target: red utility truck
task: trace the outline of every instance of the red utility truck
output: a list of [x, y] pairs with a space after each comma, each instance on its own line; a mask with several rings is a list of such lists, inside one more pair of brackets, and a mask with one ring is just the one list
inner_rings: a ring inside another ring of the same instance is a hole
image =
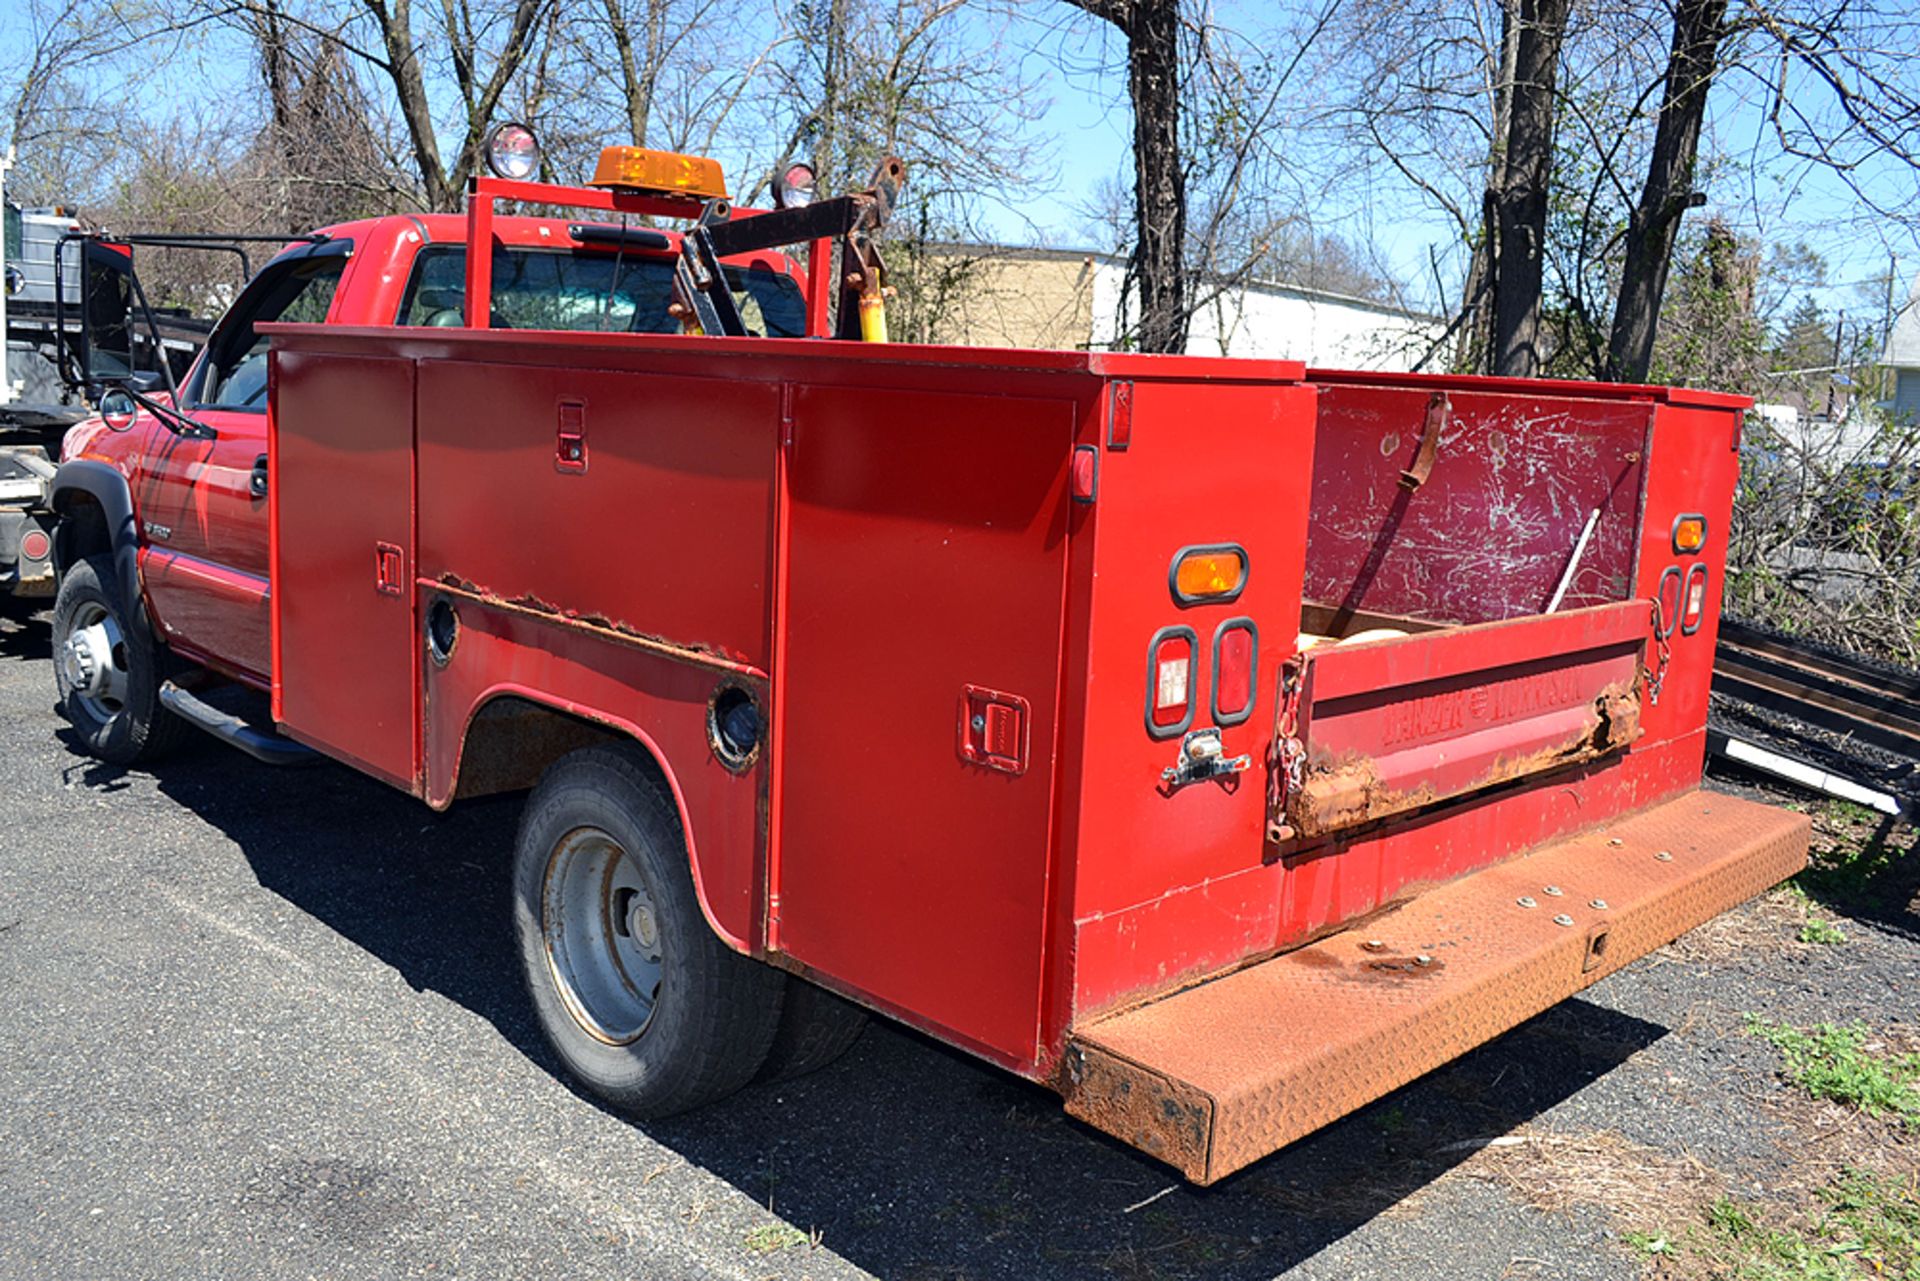
[[[1208, 1183], [1465, 1052], [1797, 870], [1808, 848], [1805, 818], [1700, 790], [1709, 673], [1744, 399], [1683, 389], [1309, 370], [1294, 362], [882, 344], [882, 266], [868, 239], [893, 191], [728, 218], [713, 180], [665, 182], [662, 158], [616, 148], [593, 189], [479, 179], [466, 218], [391, 218], [339, 227], [274, 259], [240, 299], [175, 400], [131, 422], [77, 430], [60, 481], [59, 683], [67, 713], [101, 755], [137, 760], [184, 716], [270, 757], [301, 743], [440, 806], [530, 787], [516, 847], [515, 921], [532, 1003], [561, 1058], [601, 1098], [642, 1116], [680, 1110], [829, 1056], [871, 1008], [1060, 1091], [1070, 1112]], [[497, 198], [687, 218], [676, 234], [493, 216]], [[269, 690], [278, 737], [222, 719], [200, 699], [216, 676]], [[768, 246], [810, 242], [805, 272]], [[835, 279], [828, 237], [848, 241]]]

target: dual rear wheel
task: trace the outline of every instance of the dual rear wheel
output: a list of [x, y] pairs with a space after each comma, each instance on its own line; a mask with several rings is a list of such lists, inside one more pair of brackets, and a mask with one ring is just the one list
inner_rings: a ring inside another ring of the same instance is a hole
[[670, 1115], [722, 1097], [752, 1081], [794, 1076], [824, 1065], [848, 1048], [865, 1024], [858, 1007], [726, 947], [705, 920], [696, 897], [678, 813], [670, 795], [637, 749], [606, 747], [575, 752], [550, 769], [528, 801], [520, 826], [514, 868], [515, 931], [529, 993], [544, 1033], [570, 1072], [601, 1100], [640, 1118]]

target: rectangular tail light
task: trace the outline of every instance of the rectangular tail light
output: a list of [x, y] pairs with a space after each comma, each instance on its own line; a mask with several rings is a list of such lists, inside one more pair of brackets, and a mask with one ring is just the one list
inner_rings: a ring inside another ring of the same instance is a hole
[[1256, 694], [1257, 630], [1252, 620], [1243, 617], [1227, 620], [1216, 631], [1213, 643], [1213, 688], [1211, 709], [1214, 723], [1222, 727], [1243, 723], [1252, 713]]
[[1170, 738], [1185, 732], [1194, 720], [1196, 634], [1191, 628], [1174, 625], [1157, 632], [1150, 643], [1147, 682], [1146, 724], [1149, 734], [1156, 739]]

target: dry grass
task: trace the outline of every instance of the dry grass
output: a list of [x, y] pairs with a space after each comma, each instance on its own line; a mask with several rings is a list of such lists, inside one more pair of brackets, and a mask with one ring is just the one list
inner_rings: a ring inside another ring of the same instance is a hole
[[1727, 1185], [1726, 1177], [1689, 1154], [1677, 1154], [1637, 1144], [1610, 1130], [1565, 1135], [1526, 1128], [1493, 1141], [1458, 1166], [1458, 1174], [1496, 1184], [1527, 1205], [1546, 1212], [1563, 1213], [1579, 1205], [1608, 1210], [1621, 1228], [1694, 1214], [1721, 1195]]
[[[1815, 1190], [1828, 1185], [1849, 1168], [1895, 1172], [1920, 1170], [1920, 1133], [1889, 1118], [1877, 1118], [1843, 1103], [1809, 1097], [1804, 1091], [1789, 1089], [1766, 1095], [1760, 1105], [1787, 1128], [1791, 1137], [1782, 1145], [1794, 1158], [1785, 1178], [1773, 1190], [1781, 1199], [1804, 1204]], [[1875, 1053], [1905, 1054], [1920, 1051], [1920, 1029], [1892, 1028], [1866, 1047]]]
[[1714, 964], [1757, 952], [1766, 953], [1804, 951], [1827, 945], [1802, 941], [1809, 921], [1831, 921], [1831, 916], [1789, 882], [1710, 920], [1654, 954], [1655, 961], [1697, 964]]

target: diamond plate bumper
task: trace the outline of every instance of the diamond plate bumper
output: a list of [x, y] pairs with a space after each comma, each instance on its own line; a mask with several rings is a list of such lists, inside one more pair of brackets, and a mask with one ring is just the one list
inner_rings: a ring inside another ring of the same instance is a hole
[[1802, 815], [1698, 790], [1622, 820], [1444, 885], [1361, 927], [1075, 1030], [1069, 1044], [1065, 1102], [1068, 1112], [1173, 1165], [1192, 1181], [1209, 1184], [1476, 1047], [1802, 868], [1806, 861], [1810, 822]]

